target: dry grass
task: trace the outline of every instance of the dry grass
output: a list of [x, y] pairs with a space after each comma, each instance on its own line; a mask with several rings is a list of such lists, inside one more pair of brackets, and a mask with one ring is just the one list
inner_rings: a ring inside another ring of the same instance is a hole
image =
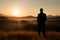
[[60, 32], [49, 32], [45, 33], [48, 35], [46, 36], [48, 37], [44, 38], [41, 32], [41, 36], [39, 36], [38, 37], [37, 32], [27, 31], [16, 31], [18, 32], [13, 31], [11, 32], [0, 32], [0, 40], [60, 40]]

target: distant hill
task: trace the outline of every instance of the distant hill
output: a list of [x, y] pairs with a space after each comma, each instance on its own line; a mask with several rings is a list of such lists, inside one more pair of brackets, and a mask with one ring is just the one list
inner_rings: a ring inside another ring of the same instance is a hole
[[[29, 15], [30, 16], [18, 17], [11, 17], [11, 16], [7, 18], [19, 19], [23, 19], [27, 18], [30, 19], [28, 18], [32, 19], [30, 18], [34, 19], [32, 18], [36, 19], [37, 17]], [[48, 19], [60, 19], [60, 16], [47, 16]], [[1, 16], [0, 15], [0, 17], [1, 17]], [[6, 16], [5, 15], [5, 17], [6, 17]]]
[[25, 18], [35, 18], [37, 17], [31, 16], [25, 16]]
[[60, 19], [60, 16], [47, 16], [48, 19]]
[[36, 18], [38, 17], [30, 16], [25, 16], [23, 17], [8, 17], [11, 18], [15, 18], [20, 19], [31, 18]]

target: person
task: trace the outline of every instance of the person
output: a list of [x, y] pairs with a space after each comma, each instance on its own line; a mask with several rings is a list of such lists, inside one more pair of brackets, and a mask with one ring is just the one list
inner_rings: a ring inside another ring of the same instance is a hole
[[43, 8], [40, 9], [40, 13], [39, 13], [37, 18], [38, 30], [38, 35], [42, 34], [41, 33], [41, 31], [42, 31], [44, 38], [46, 35], [45, 29], [46, 27], [45, 23], [47, 19], [45, 12], [44, 14], [43, 12]]

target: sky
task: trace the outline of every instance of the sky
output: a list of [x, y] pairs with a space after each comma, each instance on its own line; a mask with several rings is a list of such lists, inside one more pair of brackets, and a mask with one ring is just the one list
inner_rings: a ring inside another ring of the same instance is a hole
[[[26, 16], [30, 15], [37, 16], [41, 7], [42, 8], [44, 9], [44, 13], [48, 15], [51, 15], [56, 16], [56, 15], [60, 16], [60, 0], [0, 0], [0, 15], [1, 13], [8, 16]], [[15, 11], [16, 11], [16, 12], [15, 13]]]

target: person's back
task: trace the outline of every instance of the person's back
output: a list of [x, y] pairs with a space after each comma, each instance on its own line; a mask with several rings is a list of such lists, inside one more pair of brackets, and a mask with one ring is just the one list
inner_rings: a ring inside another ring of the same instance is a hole
[[39, 13], [37, 19], [38, 23], [45, 23], [46, 19], [46, 14], [44, 13]]
[[44, 37], [46, 35], [45, 32], [45, 22], [47, 19], [46, 15], [47, 14], [43, 13], [43, 9], [41, 7], [40, 12], [41, 13], [39, 13], [37, 18], [38, 30], [38, 35], [40, 35], [41, 31], [42, 30]]

